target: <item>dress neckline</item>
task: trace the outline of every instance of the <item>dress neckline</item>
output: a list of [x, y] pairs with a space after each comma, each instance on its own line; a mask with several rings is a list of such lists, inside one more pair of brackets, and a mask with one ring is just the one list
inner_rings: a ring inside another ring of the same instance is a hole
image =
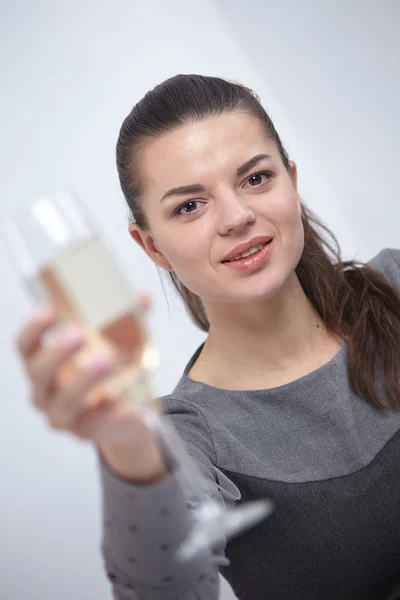
[[188, 377], [188, 373], [195, 363], [199, 356], [204, 346], [205, 342], [200, 345], [187, 364], [175, 390], [188, 386], [192, 388], [195, 387], [198, 389], [208, 390], [216, 392], [233, 394], [254, 393], [278, 393], [281, 391], [291, 391], [295, 392], [297, 388], [303, 387], [314, 380], [332, 370], [345, 354], [347, 354], [348, 340], [348, 336], [342, 345], [332, 358], [320, 366], [306, 374], [289, 382], [276, 387], [260, 389], [232, 390], [218, 387], [202, 382], [194, 380]]

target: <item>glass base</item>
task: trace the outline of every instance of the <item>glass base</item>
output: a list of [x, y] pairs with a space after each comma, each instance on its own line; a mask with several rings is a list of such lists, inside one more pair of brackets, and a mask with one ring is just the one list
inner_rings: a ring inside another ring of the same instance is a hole
[[224, 543], [229, 539], [254, 526], [272, 514], [275, 507], [274, 503], [270, 500], [263, 500], [249, 501], [240, 506], [232, 508], [225, 508], [212, 501], [203, 504], [197, 513], [198, 521], [189, 534], [186, 540], [179, 546], [176, 556], [179, 561], [184, 562], [193, 559], [198, 553]]

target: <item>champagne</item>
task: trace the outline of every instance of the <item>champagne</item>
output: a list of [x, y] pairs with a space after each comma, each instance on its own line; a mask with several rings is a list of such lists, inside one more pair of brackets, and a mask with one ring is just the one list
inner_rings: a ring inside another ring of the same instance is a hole
[[78, 325], [84, 332], [84, 345], [59, 370], [60, 383], [67, 383], [77, 378], [96, 354], [100, 353], [109, 357], [115, 366], [110, 374], [88, 392], [85, 402], [95, 405], [115, 396], [125, 399], [140, 411], [144, 422], [153, 433], [163, 456], [170, 465], [179, 466], [181, 472], [180, 483], [184, 493], [200, 500], [196, 525], [188, 535], [178, 553], [180, 560], [191, 558], [205, 547], [212, 548], [216, 539], [227, 539], [269, 515], [273, 510], [272, 501], [262, 500], [262, 506], [247, 504], [229, 510], [204, 494], [201, 474], [172, 425], [162, 418], [153, 405], [152, 384], [153, 375], [158, 364], [158, 355], [146, 332], [141, 306], [136, 305], [130, 288], [111, 253], [102, 241], [101, 234], [92, 217], [81, 203], [68, 191], [63, 190], [48, 196], [41, 196], [14, 217], [6, 220], [2, 229], [11, 251], [16, 259], [19, 271], [33, 298], [39, 303], [49, 303], [54, 306], [57, 321], [49, 336], [56, 337], [68, 325]]
[[135, 403], [151, 399], [151, 394], [149, 376], [157, 363], [155, 348], [149, 344], [139, 306], [135, 306], [132, 292], [118, 268], [116, 263], [106, 247], [98, 237], [93, 237], [67, 253], [56, 258], [52, 263], [41, 268], [35, 277], [26, 282], [30, 291], [38, 300], [48, 301], [54, 306], [57, 316], [56, 333], [67, 325], [77, 325], [84, 331], [85, 341], [84, 346], [60, 369], [60, 383], [67, 383], [78, 376], [81, 371], [89, 364], [95, 353], [109, 357], [116, 366], [111, 375], [88, 393], [88, 402], [96, 403], [115, 395], [122, 396]]

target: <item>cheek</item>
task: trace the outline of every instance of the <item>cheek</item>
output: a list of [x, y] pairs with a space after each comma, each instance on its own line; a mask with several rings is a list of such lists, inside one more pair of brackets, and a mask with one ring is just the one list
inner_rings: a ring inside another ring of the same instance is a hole
[[293, 263], [293, 267], [295, 269], [302, 255], [304, 248], [304, 230], [300, 211], [295, 198], [293, 202], [288, 209], [286, 213], [286, 224], [283, 228], [283, 243], [292, 257]]
[[274, 196], [272, 202], [267, 202], [268, 212], [268, 217], [282, 235], [285, 229], [296, 227], [300, 224], [301, 226], [301, 219], [299, 209], [296, 201], [297, 193], [292, 190], [283, 190], [275, 195]]
[[304, 239], [304, 230], [300, 212], [297, 204], [295, 200], [288, 206], [283, 216], [283, 224], [281, 230], [284, 242], [288, 247], [292, 247], [296, 254], [303, 251]]
[[179, 268], [185, 270], [194, 268], [196, 264], [204, 261], [210, 255], [210, 244], [209, 235], [205, 227], [196, 227], [194, 223], [192, 227], [186, 227], [184, 224], [180, 226], [179, 231], [169, 231], [168, 235], [163, 238], [162, 245], [163, 251], [169, 260], [171, 266], [178, 270]]
[[297, 193], [292, 190], [275, 197], [274, 205], [270, 205], [270, 210], [267, 216], [275, 228], [280, 244], [284, 250], [287, 257], [291, 256], [290, 260], [294, 268], [300, 259], [304, 248], [304, 232], [300, 209], [297, 200]]

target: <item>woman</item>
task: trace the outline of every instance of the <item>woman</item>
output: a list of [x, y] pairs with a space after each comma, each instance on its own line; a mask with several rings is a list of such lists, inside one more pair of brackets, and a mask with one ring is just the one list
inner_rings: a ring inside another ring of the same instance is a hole
[[173, 392], [160, 401], [205, 476], [210, 494], [229, 505], [263, 496], [274, 500], [275, 512], [266, 521], [229, 543], [207, 552], [185, 567], [176, 565], [172, 555], [194, 521], [194, 506], [185, 500], [178, 484], [179, 472], [170, 472], [149, 432], [117, 398], [90, 412], [84, 403], [85, 393], [112, 367], [99, 360], [85, 376], [66, 389], [53, 385], [58, 367], [82, 345], [82, 335], [76, 331], [51, 349], [41, 348], [40, 340], [55, 318], [49, 309], [41, 311], [19, 332], [18, 344], [34, 386], [33, 402], [47, 413], [51, 425], [95, 442], [99, 450], [104, 494], [104, 556], [115, 599], [210, 599], [218, 597], [218, 569], [227, 577], [240, 599], [395, 599], [400, 588], [400, 418], [396, 410], [400, 403], [400, 250], [383, 249], [368, 265], [342, 261], [339, 247], [335, 250], [318, 231], [319, 222], [299, 199], [296, 164], [288, 159], [277, 132], [254, 93], [242, 86], [213, 77], [178, 75], [155, 87], [135, 106], [122, 125], [117, 146], [117, 162], [121, 185], [132, 214], [130, 234], [155, 264], [168, 271], [193, 320], [208, 336], [192, 357]]

